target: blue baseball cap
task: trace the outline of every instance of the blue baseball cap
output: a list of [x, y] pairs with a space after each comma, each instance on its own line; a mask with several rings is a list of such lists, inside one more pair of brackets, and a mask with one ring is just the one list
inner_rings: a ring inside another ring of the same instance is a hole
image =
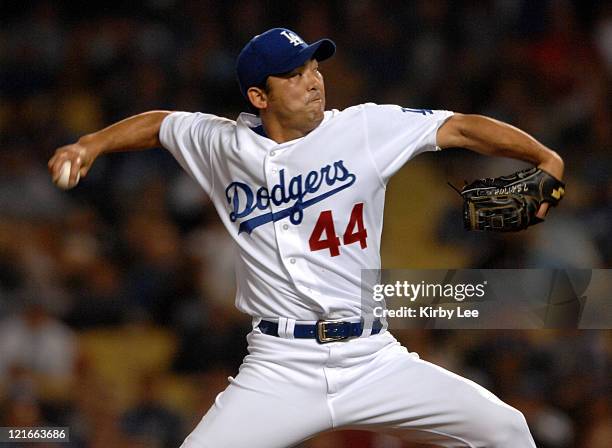
[[329, 39], [322, 39], [309, 45], [296, 33], [286, 28], [274, 28], [252, 38], [244, 47], [237, 58], [236, 69], [239, 86], [242, 94], [246, 99], [248, 87], [263, 85], [268, 76], [286, 73], [302, 65], [309, 60], [315, 58], [318, 62], [329, 58], [335, 53], [336, 47], [335, 43]]

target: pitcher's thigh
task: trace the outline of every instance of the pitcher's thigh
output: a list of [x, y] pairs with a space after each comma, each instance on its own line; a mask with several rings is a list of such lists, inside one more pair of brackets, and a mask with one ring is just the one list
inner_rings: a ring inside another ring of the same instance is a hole
[[333, 400], [333, 411], [340, 425], [386, 432], [390, 432], [409, 440], [435, 444], [446, 447], [531, 448], [535, 446], [523, 415], [517, 410], [506, 404], [482, 387], [445, 369], [417, 358], [399, 348], [386, 352], [379, 360], [377, 368], [354, 388], [349, 389]]
[[182, 444], [180, 448], [233, 448], [238, 447], [261, 448], [287, 448], [331, 427], [329, 411], [322, 397], [302, 391], [292, 385], [274, 384], [264, 381], [257, 385], [250, 381], [248, 386], [240, 385], [242, 372], [217, 398], [215, 402], [200, 422]]

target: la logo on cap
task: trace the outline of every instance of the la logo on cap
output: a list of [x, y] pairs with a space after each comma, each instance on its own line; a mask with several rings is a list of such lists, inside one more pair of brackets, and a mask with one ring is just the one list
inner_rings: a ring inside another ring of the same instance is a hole
[[287, 38], [292, 45], [293, 43], [293, 46], [298, 46], [305, 43], [299, 36], [292, 32], [287, 30], [283, 30], [280, 34]]

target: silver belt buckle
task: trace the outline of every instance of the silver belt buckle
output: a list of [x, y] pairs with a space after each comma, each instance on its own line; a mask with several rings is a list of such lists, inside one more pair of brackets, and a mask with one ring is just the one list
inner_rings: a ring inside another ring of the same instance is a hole
[[334, 336], [326, 336], [326, 330], [325, 326], [328, 324], [333, 324], [350, 325], [350, 322], [346, 322], [328, 321], [321, 320], [316, 323], [317, 330], [316, 335], [317, 341], [322, 344], [337, 341], [344, 340], [349, 338], [349, 336], [338, 335]]

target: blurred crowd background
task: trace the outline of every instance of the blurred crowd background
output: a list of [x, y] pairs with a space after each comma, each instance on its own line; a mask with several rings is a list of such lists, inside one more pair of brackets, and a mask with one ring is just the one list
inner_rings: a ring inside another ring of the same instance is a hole
[[[383, 246], [383, 266], [402, 268], [488, 268], [559, 267], [610, 268], [612, 263], [612, 103], [612, 6], [603, 1], [483, 0], [368, 1], [151, 0], [127, 2], [7, 1], [0, 6], [0, 426], [70, 426], [72, 447], [178, 447], [237, 369], [246, 350], [244, 336], [250, 329], [250, 320], [233, 309], [232, 244], [205, 196], [164, 150], [109, 155], [98, 160], [87, 178], [68, 193], [53, 187], [45, 165], [55, 148], [127, 116], [151, 109], [202, 111], [234, 118], [245, 108], [234, 77], [234, 60], [241, 47], [254, 35], [273, 26], [289, 26], [310, 41], [327, 35], [338, 43], [337, 55], [322, 65], [330, 108], [341, 108], [367, 101], [485, 114], [517, 125], [560, 153], [566, 161], [567, 197], [545, 224], [515, 235], [469, 234], [462, 229], [460, 200], [445, 183], [509, 173], [521, 165], [506, 159], [488, 159], [459, 149], [423, 155], [409, 163], [392, 181], [388, 191]], [[612, 332], [568, 329], [531, 331], [402, 331], [395, 334], [412, 352], [479, 382], [523, 411], [541, 448], [600, 448], [612, 446], [611, 380]], [[339, 432], [317, 437], [301, 447], [408, 448], [393, 438], [359, 432]]]

